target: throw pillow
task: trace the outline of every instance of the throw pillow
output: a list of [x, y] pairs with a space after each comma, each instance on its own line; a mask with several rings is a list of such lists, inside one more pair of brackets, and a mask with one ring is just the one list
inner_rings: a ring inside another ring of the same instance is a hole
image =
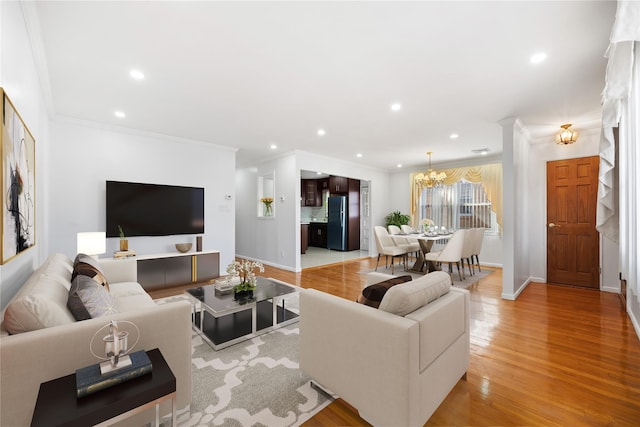
[[407, 282], [412, 280], [412, 276], [408, 275], [403, 275], [405, 276], [394, 277], [378, 283], [370, 285], [364, 288], [356, 302], [376, 308], [378, 308], [386, 292], [392, 287], [399, 284]]
[[390, 289], [385, 295], [379, 306], [380, 310], [386, 311], [397, 315], [404, 316], [428, 304], [449, 292], [451, 285], [451, 279], [448, 273], [437, 271], [426, 275], [402, 286], [397, 286]]
[[109, 285], [98, 261], [94, 258], [85, 254], [78, 254], [74, 261], [74, 266], [71, 278], [72, 282], [77, 276], [81, 275], [90, 277], [103, 286], [109, 291]]
[[117, 313], [118, 312], [113, 303], [112, 297], [102, 284], [99, 283], [89, 276], [79, 275], [73, 279], [69, 293], [67, 303], [67, 307], [71, 312], [76, 320], [84, 320]]

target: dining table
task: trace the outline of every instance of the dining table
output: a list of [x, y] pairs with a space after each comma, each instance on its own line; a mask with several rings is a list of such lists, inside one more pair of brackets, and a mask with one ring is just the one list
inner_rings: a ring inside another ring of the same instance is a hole
[[[452, 233], [442, 234], [435, 234], [421, 233], [419, 234], [409, 234], [405, 236], [411, 240], [416, 239], [419, 244], [421, 250], [418, 252], [416, 260], [413, 266], [408, 270], [410, 271], [424, 274], [439, 270], [439, 269], [433, 261], [427, 261], [424, 255], [430, 252], [435, 241], [442, 240], [447, 240], [451, 238], [453, 234]], [[425, 266], [427, 267], [425, 272]]]

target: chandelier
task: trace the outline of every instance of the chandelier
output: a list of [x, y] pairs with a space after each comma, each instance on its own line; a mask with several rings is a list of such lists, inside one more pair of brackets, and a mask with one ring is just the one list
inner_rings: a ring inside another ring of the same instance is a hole
[[577, 132], [570, 129], [573, 124], [565, 124], [560, 127], [563, 129], [556, 137], [556, 143], [561, 144], [567, 145], [568, 144], [572, 144], [577, 141], [578, 136]]
[[442, 186], [447, 176], [444, 172], [439, 172], [439, 173], [432, 169], [431, 162], [431, 158], [432, 152], [427, 152], [429, 159], [429, 169], [423, 173], [419, 173], [416, 177], [416, 182], [421, 186], [430, 188], [433, 187], [438, 187]]

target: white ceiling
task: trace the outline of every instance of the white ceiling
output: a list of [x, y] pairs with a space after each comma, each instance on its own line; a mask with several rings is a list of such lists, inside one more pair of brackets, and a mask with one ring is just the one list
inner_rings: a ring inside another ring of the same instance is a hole
[[[488, 147], [494, 154], [501, 152], [501, 130], [498, 120], [517, 115], [534, 138], [553, 137], [562, 123], [571, 122], [577, 130], [597, 128], [601, 115], [600, 100], [606, 64], [604, 56], [615, 13], [615, 1], [383, 2], [164, 2], [39, 1], [35, 5], [55, 113], [73, 117], [238, 148], [238, 165], [243, 166], [275, 154], [268, 146], [275, 142], [278, 153], [298, 149], [395, 171], [398, 162], [409, 168], [427, 163], [426, 151], [433, 151], [433, 163], [475, 156], [470, 150]], [[529, 56], [542, 50], [549, 56], [543, 64], [530, 65]], [[128, 76], [131, 68], [143, 70], [146, 80], [137, 81]], [[394, 101], [403, 104], [399, 112], [389, 110]], [[124, 120], [114, 117], [116, 109], [126, 113]], [[319, 128], [326, 129], [325, 137], [316, 135]], [[461, 136], [451, 141], [451, 132]]]

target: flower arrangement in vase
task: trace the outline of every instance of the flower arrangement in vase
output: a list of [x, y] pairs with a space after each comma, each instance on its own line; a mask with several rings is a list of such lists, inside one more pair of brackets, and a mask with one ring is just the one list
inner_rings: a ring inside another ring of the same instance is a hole
[[260, 272], [264, 272], [264, 267], [261, 262], [244, 260], [231, 262], [227, 267], [226, 271], [229, 275], [227, 279], [230, 283], [233, 278], [237, 277], [240, 279], [240, 283], [234, 286], [233, 290], [236, 295], [240, 297], [251, 297], [256, 287], [256, 278], [254, 270], [258, 268]]
[[272, 210], [271, 205], [273, 202], [273, 198], [269, 197], [264, 197], [259, 200], [264, 204], [265, 209], [264, 210], [264, 216], [271, 216], [272, 214]]
[[422, 220], [423, 232], [428, 233], [426, 232], [433, 233], [435, 225], [434, 221], [430, 219], [426, 218], [425, 218], [423, 219]]

